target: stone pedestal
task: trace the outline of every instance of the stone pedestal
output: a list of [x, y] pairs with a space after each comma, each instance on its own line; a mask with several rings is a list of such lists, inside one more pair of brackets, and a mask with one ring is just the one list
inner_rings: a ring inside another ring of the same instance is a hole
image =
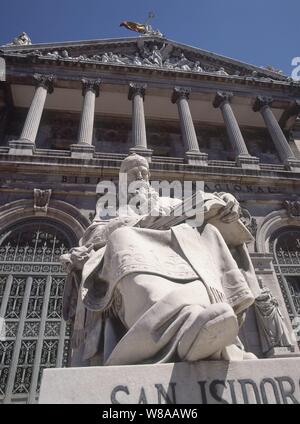
[[260, 170], [259, 158], [248, 155], [238, 155], [236, 159], [236, 164], [244, 169]]
[[300, 172], [300, 160], [296, 159], [286, 159], [285, 161], [285, 165], [288, 170], [295, 172]]
[[198, 152], [186, 152], [185, 155], [186, 162], [190, 165], [201, 166], [207, 166], [208, 164], [208, 156], [206, 153]]
[[76, 144], [72, 144], [70, 147], [71, 154], [71, 158], [82, 159], [92, 159], [95, 149], [95, 147], [87, 143], [80, 143]]
[[29, 155], [33, 155], [35, 148], [35, 144], [36, 143], [25, 140], [12, 140], [8, 142], [9, 146], [9, 154], [14, 155], [23, 155], [25, 156]]
[[216, 404], [227, 403], [231, 404], [264, 403], [293, 404], [300, 403], [300, 358], [280, 359], [263, 359], [227, 362], [223, 361], [202, 361], [195, 363], [185, 363], [150, 365], [95, 367], [52, 369], [44, 370], [41, 387], [39, 403], [44, 404], [86, 404], [136, 404], [140, 403], [149, 404]]

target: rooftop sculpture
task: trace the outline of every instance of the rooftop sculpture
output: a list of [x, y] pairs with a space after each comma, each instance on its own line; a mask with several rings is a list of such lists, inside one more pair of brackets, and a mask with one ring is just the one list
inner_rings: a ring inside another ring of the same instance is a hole
[[148, 18], [144, 24], [140, 23], [124, 20], [126, 21], [121, 22], [120, 26], [139, 33], [143, 35], [144, 36], [154, 36], [163, 37], [163, 34], [157, 29], [158, 30], [153, 30], [152, 25], [151, 27], [150, 22], [154, 17], [155, 16], [153, 12], [149, 12], [148, 17]]

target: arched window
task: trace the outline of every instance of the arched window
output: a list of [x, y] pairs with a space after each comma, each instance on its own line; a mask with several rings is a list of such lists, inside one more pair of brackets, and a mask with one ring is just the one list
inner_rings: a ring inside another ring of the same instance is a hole
[[60, 225], [39, 219], [33, 219], [10, 227], [0, 235], [0, 402], [34, 403], [37, 399], [43, 369], [51, 367], [64, 367], [68, 364], [70, 327], [62, 318], [62, 299], [65, 280], [65, 274], [59, 262], [60, 255], [68, 251], [76, 242], [73, 235]]
[[270, 250], [273, 254], [274, 258], [274, 266], [275, 270], [291, 320], [293, 320], [296, 316], [300, 316], [300, 227], [286, 227], [279, 230], [274, 233], [270, 240]]

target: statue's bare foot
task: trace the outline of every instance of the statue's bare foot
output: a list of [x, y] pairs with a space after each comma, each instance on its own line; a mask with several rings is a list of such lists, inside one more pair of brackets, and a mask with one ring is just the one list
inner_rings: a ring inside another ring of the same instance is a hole
[[183, 361], [195, 361], [207, 358], [221, 350], [226, 346], [233, 344], [238, 334], [239, 328], [236, 315], [230, 305], [226, 303], [217, 303], [209, 306], [200, 313], [195, 323], [198, 327], [198, 333], [192, 344], [188, 338], [188, 331], [179, 341], [177, 350], [180, 357]]

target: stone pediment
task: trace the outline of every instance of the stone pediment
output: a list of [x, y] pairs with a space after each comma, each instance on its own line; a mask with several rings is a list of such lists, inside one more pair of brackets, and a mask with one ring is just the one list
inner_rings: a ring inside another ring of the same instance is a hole
[[50, 44], [8, 45], [0, 47], [5, 55], [14, 55], [30, 57], [42, 62], [46, 60], [48, 61], [93, 63], [106, 65], [127, 66], [150, 68], [156, 68], [162, 70], [210, 74], [214, 74], [222, 76], [251, 77], [273, 80], [286, 81], [287, 77], [273, 69], [259, 67], [245, 63], [213, 53], [159, 37], [142, 36], [144, 37], [72, 42], [54, 43]]

